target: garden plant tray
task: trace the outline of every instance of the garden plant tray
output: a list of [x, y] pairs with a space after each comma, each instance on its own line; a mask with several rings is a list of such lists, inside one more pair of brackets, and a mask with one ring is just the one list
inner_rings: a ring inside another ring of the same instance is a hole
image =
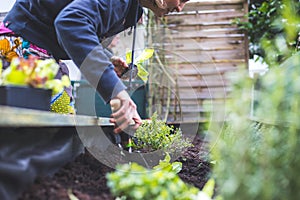
[[49, 111], [50, 109], [50, 103], [51, 99], [52, 91], [48, 89], [34, 88], [30, 87], [14, 86], [0, 86], [0, 105], [10, 106], [24, 108], [39, 110]]

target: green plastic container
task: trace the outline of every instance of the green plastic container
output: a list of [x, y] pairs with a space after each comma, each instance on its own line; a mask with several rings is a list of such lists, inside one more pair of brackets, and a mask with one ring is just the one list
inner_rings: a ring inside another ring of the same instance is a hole
[[[111, 111], [110, 105], [105, 103], [101, 97], [89, 83], [85, 80], [73, 82], [74, 90], [75, 103], [76, 113], [78, 114], [91, 116], [104, 117], [110, 117]], [[136, 104], [138, 112], [142, 119], [147, 119], [146, 108], [146, 102], [147, 88], [146, 84], [142, 81], [136, 80], [138, 81], [132, 81], [132, 92], [131, 97]], [[124, 80], [124, 84], [128, 87], [129, 83]]]

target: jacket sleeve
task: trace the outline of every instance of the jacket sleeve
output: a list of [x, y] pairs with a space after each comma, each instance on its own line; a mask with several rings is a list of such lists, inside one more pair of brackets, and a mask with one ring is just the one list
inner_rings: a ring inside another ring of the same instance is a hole
[[[114, 13], [112, 13], [112, 1], [78, 0], [74, 0], [58, 14], [54, 23], [59, 44], [64, 48], [68, 55], [80, 69], [83, 75], [92, 86], [96, 88], [106, 103], [107, 102], [118, 94], [118, 93], [126, 88], [115, 72], [114, 67], [110, 61], [110, 58], [107, 56], [97, 33], [106, 33], [114, 22]], [[121, 1], [124, 5], [124, 9], [126, 9], [125, 1]]]

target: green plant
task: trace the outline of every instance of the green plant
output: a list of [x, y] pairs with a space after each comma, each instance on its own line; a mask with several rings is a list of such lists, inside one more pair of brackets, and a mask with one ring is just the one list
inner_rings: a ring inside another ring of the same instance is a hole
[[201, 200], [203, 200], [203, 196], [208, 200], [210, 200], [213, 194], [214, 186], [214, 181], [210, 180], [204, 187], [203, 191], [199, 191], [199, 189], [192, 186], [183, 182], [177, 174], [181, 169], [181, 162], [176, 162], [170, 163], [170, 157], [167, 153], [167, 155], [163, 161], [160, 161], [159, 165], [155, 166], [152, 171], [135, 163], [119, 165], [115, 172], [109, 173], [105, 176], [108, 180], [108, 186], [113, 194], [123, 200], [127, 199], [134, 200], [144, 199], [159, 200], [199, 200], [202, 196]]
[[270, 67], [277, 63], [282, 63], [286, 59], [291, 56], [291, 54], [297, 50], [297, 41], [299, 30], [300, 4], [297, 0], [288, 1], [286, 0], [269, 0], [267, 1], [250, 1], [249, 6], [249, 13], [245, 17], [245, 19], [236, 19], [234, 22], [241, 28], [247, 31], [250, 42], [250, 58], [254, 55], [262, 56]]
[[148, 151], [162, 150], [166, 152], [174, 153], [179, 151], [180, 152], [186, 148], [192, 146], [191, 142], [184, 138], [183, 137], [181, 130], [172, 126], [168, 126], [164, 121], [158, 119], [157, 113], [154, 113], [151, 118], [151, 121], [144, 121], [140, 127], [136, 131], [134, 136], [137, 142], [133, 143], [134, 148], [139, 150]]
[[226, 127], [222, 131], [221, 136], [216, 131], [213, 135], [218, 138], [212, 150], [212, 157], [217, 160], [217, 164], [213, 167], [213, 174], [218, 184], [218, 192], [226, 199], [245, 199], [249, 200], [264, 199], [297, 199], [300, 195], [299, 189], [300, 183], [299, 177], [300, 159], [298, 153], [300, 150], [300, 127], [299, 123], [300, 117], [300, 91], [299, 87], [300, 79], [300, 52], [287, 59], [280, 67], [270, 69], [265, 76], [261, 77], [259, 90], [255, 91], [255, 99], [254, 110], [251, 110], [253, 84], [255, 84], [255, 80], [249, 79], [245, 79], [245, 74], [236, 74], [232, 80], [234, 90], [231, 94], [231, 98], [227, 104], [228, 115]]

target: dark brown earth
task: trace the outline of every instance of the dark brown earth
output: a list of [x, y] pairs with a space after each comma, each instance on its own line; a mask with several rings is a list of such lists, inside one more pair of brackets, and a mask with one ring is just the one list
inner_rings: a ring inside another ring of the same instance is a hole
[[[80, 155], [72, 162], [66, 165], [52, 177], [39, 177], [32, 186], [22, 194], [21, 200], [69, 200], [70, 196], [74, 195], [81, 200], [110, 200], [114, 199], [109, 190], [106, 184], [105, 174], [114, 170], [104, 165], [93, 157], [86, 151], [85, 153]], [[176, 160], [182, 162], [183, 167], [179, 175], [182, 180], [201, 189], [208, 179], [210, 174], [210, 168], [207, 153], [207, 146], [203, 136], [197, 135], [193, 141], [194, 146], [187, 149], [183, 155]]]

